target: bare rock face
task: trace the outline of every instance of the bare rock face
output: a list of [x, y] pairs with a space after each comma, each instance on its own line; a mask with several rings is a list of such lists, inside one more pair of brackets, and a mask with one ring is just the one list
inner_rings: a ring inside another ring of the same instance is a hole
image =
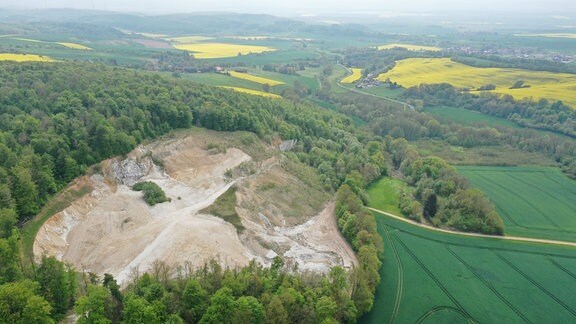
[[[233, 170], [253, 159], [241, 149], [232, 147], [223, 152], [215, 154], [206, 149], [206, 144], [219, 139], [214, 135], [196, 131], [196, 136], [179, 135], [169, 139], [138, 147], [123, 160], [116, 159], [104, 161], [100, 173], [78, 179], [79, 183], [88, 184], [92, 191], [52, 217], [43, 225], [35, 239], [34, 252], [35, 256], [52, 255], [75, 265], [77, 269], [101, 274], [110, 273], [122, 284], [128, 283], [133, 273], [149, 271], [157, 260], [174, 267], [184, 264], [192, 270], [215, 258], [222, 266], [233, 268], [247, 265], [253, 259], [266, 266], [270, 265], [274, 257], [280, 256], [291, 269], [327, 273], [334, 264], [350, 269], [357, 264], [356, 257], [339, 232], [334, 217], [334, 202], [328, 203], [328, 196], [308, 186], [282, 168], [278, 158], [271, 158], [258, 165], [256, 173], [230, 180], [225, 175], [228, 170]], [[236, 210], [245, 229], [239, 234], [234, 226], [220, 218], [201, 212], [234, 185], [236, 189]], [[141, 181], [152, 181], [160, 187], [172, 201], [149, 207], [142, 198], [142, 193], [131, 190], [131, 186]], [[152, 154], [163, 161], [163, 168], [157, 167], [151, 158]]]
[[112, 169], [115, 179], [117, 183], [122, 184], [129, 186], [132, 186], [138, 182], [143, 177], [149, 174], [153, 166], [153, 163], [150, 158], [144, 158], [139, 162], [134, 158], [130, 157], [120, 162], [114, 161], [112, 165]]

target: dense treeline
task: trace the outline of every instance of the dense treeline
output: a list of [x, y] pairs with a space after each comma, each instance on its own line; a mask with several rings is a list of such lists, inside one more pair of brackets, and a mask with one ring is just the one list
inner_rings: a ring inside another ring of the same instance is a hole
[[292, 323], [354, 323], [359, 315], [356, 304], [351, 297], [357, 289], [348, 278], [349, 274], [341, 268], [335, 267], [325, 276], [295, 273], [285, 267], [281, 259], [276, 257], [271, 268], [264, 268], [253, 261], [248, 266], [241, 269], [224, 269], [215, 261], [210, 262], [200, 269], [192, 270], [184, 266], [172, 269], [162, 263], [155, 263], [150, 273], [142, 274], [135, 274], [127, 289], [121, 292], [118, 285], [112, 276], [105, 274], [102, 280], [92, 277], [87, 287], [87, 294], [79, 298], [75, 307], [75, 313], [79, 316], [78, 323]]
[[559, 73], [576, 73], [576, 67], [572, 65], [543, 59], [532, 59], [510, 58], [494, 55], [462, 55], [452, 57], [453, 61], [475, 67], [484, 68], [513, 68], [537, 71], [545, 71]]
[[449, 84], [436, 84], [430, 85], [425, 84], [405, 90], [404, 96], [407, 98], [415, 98], [423, 100], [426, 105], [434, 106], [439, 105], [447, 105], [481, 112], [489, 115], [507, 119], [517, 123], [522, 126], [552, 131], [575, 138], [576, 138], [576, 110], [560, 101], [550, 102], [546, 99], [542, 99], [537, 102], [530, 100], [515, 100], [509, 95], [500, 95], [489, 93], [485, 93], [478, 95], [459, 91]]
[[443, 226], [467, 232], [475, 232], [487, 234], [504, 235], [504, 223], [490, 202], [480, 191], [470, 188], [466, 179], [457, 174], [456, 170], [440, 157], [420, 157], [404, 138], [394, 139], [386, 137], [386, 147], [396, 168], [401, 172], [412, 189], [403, 191], [400, 195], [400, 206], [402, 213], [409, 218], [420, 222], [425, 221], [435, 226]]
[[377, 285], [380, 281], [379, 269], [381, 265], [380, 255], [382, 255], [383, 250], [382, 239], [378, 233], [375, 219], [372, 213], [366, 209], [359, 195], [363, 190], [360, 182], [360, 177], [352, 175], [345, 184], [341, 186], [336, 195], [336, 213], [338, 225], [342, 233], [351, 244], [358, 256], [359, 266], [352, 273], [356, 287], [353, 292], [352, 297], [360, 314], [364, 314], [372, 308]]
[[[376, 98], [354, 94], [348, 94], [344, 96], [332, 96], [331, 100], [337, 103], [339, 111], [351, 116], [364, 120], [373, 133], [382, 137], [389, 135], [394, 138], [404, 138], [410, 141], [430, 138], [435, 139], [441, 139], [453, 145], [469, 148], [483, 146], [511, 146], [527, 152], [539, 152], [554, 158], [565, 173], [570, 177], [576, 179], [576, 141], [568, 137], [526, 128], [514, 128], [498, 126], [483, 125], [477, 126], [463, 125], [456, 123], [441, 123], [430, 115], [409, 109], [401, 109]], [[411, 93], [423, 88], [437, 86], [422, 86], [417, 88], [406, 89]], [[437, 87], [453, 89], [450, 85], [438, 85]], [[450, 105], [459, 107], [457, 100]], [[462, 94], [449, 91], [456, 97]], [[498, 111], [498, 105], [493, 108]]]
[[227, 131], [250, 130], [271, 143], [277, 139], [298, 139], [299, 143], [294, 154], [299, 159], [317, 168], [321, 172], [325, 189], [336, 190], [351, 170], [361, 170], [368, 183], [385, 171], [382, 152], [368, 151], [360, 140], [367, 143], [371, 140], [370, 136], [357, 137], [350, 120], [344, 116], [309, 105], [237, 94], [230, 91], [202, 86], [182, 80], [163, 78], [159, 76], [97, 65], [67, 64], [5, 64], [0, 65], [0, 177], [0, 209], [15, 210], [18, 220], [22, 221], [36, 214], [48, 198], [91, 165], [109, 157], [129, 152], [144, 139], [157, 137], [173, 129], [190, 127], [194, 124], [216, 130]]
[[383, 50], [378, 50], [374, 48], [349, 48], [342, 51], [343, 59], [342, 65], [343, 64], [349, 67], [363, 67], [362, 72], [364, 76], [370, 73], [376, 75], [387, 72], [395, 66], [395, 62], [403, 59], [419, 57], [427, 58], [432, 57], [442, 57], [445, 55], [440, 52], [427, 52], [410, 51], [402, 48], [398, 48]]
[[73, 268], [53, 258], [42, 258], [41, 262], [33, 268], [23, 267], [20, 258], [20, 249], [19, 232], [15, 229], [7, 229], [4, 222], [0, 234], [0, 323], [53, 323], [61, 320], [74, 303], [77, 290], [77, 281], [76, 274]]
[[[99, 65], [75, 64], [6, 64], [0, 64], [0, 219], [2, 233], [12, 233], [17, 220], [21, 222], [36, 214], [45, 202], [72, 179], [86, 171], [89, 166], [109, 157], [127, 153], [143, 140], [154, 138], [175, 129], [196, 125], [223, 131], [245, 130], [253, 132], [270, 143], [286, 139], [297, 139], [299, 144], [288, 155], [317, 169], [324, 188], [329, 191], [337, 190], [345, 180], [359, 188], [387, 172], [381, 138], [356, 130], [349, 118], [309, 104], [267, 99], [199, 85], [183, 80]], [[304, 322], [352, 322], [371, 308], [379, 261], [373, 247], [364, 247], [367, 240], [379, 241], [375, 234], [375, 223], [364, 215], [357, 225], [359, 232], [348, 230], [348, 238], [360, 254], [361, 267], [350, 274], [336, 268], [332, 275], [338, 274], [337, 284], [320, 280], [308, 282], [296, 275], [280, 275], [272, 269], [216, 271], [213, 265], [209, 277], [221, 276], [230, 278], [226, 285], [220, 283], [210, 288], [203, 282], [207, 307], [196, 321], [208, 316], [204, 322], [219, 322], [222, 315], [219, 306], [210, 307], [222, 300], [230, 301], [230, 318], [243, 318], [241, 313], [264, 307], [280, 308], [296, 303], [303, 310], [272, 311], [282, 317], [270, 321], [299, 321], [291, 316], [301, 316]], [[183, 297], [172, 282], [161, 289], [154, 285], [150, 292], [156, 300], [137, 289], [121, 299], [117, 288], [108, 288], [108, 292], [91, 286], [86, 288], [89, 296], [78, 301], [77, 306], [82, 321], [93, 322], [82, 317], [102, 311], [109, 320], [126, 322], [177, 321], [188, 315], [180, 309], [165, 308], [169, 304], [179, 305]], [[54, 296], [59, 293], [53, 288], [45, 290], [44, 285], [58, 280], [52, 275], [26, 277], [37, 281], [28, 283], [22, 275], [8, 275], [19, 267], [17, 238], [13, 237], [0, 245], [5, 251], [0, 259], [2, 270], [7, 273], [0, 289], [10, 291], [16, 284], [41, 309], [34, 316], [49, 314], [51, 319], [58, 319], [71, 304], [75, 293], [69, 288], [67, 298]], [[247, 292], [238, 288], [245, 283], [238, 275], [255, 270], [260, 281], [270, 277], [270, 282], [250, 299], [242, 298]], [[7, 316], [21, 316], [13, 322], [27, 322], [28, 317], [14, 307], [0, 309]], [[289, 296], [285, 306], [280, 287], [295, 289], [301, 295]], [[72, 270], [61, 265], [66, 271], [67, 284], [62, 282], [62, 287], [71, 287]], [[87, 313], [83, 308], [98, 305], [98, 301], [104, 301], [105, 306]], [[54, 298], [66, 301], [66, 306], [51, 302]], [[104, 285], [116, 287], [108, 276]], [[285, 280], [298, 282], [295, 287], [285, 284]], [[257, 315], [256, 323], [269, 317]], [[14, 302], [8, 297], [6, 304]], [[96, 300], [86, 299], [93, 295]]]

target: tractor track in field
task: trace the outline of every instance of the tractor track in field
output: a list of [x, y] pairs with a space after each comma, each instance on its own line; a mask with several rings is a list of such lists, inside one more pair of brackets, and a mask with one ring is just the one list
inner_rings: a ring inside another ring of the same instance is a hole
[[477, 172], [477, 176], [482, 179], [486, 181], [488, 184], [501, 189], [510, 194], [514, 196], [532, 208], [536, 211], [552, 224], [555, 228], [559, 229], [560, 227], [553, 219], [549, 217], [546, 213], [539, 209], [539, 207], [520, 195], [512, 191], [507, 190], [507, 188], [486, 178], [486, 177], [478, 173]]
[[[513, 173], [511, 173], [507, 175], [517, 181], [522, 183], [529, 187], [534, 189], [538, 189], [539, 188], [533, 184], [535, 183], [531, 183], [524, 180], [516, 176], [515, 177]], [[561, 200], [556, 196], [555, 196], [544, 190], [538, 190], [538, 191], [546, 196], [550, 197], [553, 200], [561, 204], [563, 204], [566, 202]]]
[[576, 242], [563, 241], [542, 239], [522, 237], [512, 236], [500, 236], [483, 234], [473, 233], [458, 232], [434, 227], [427, 225], [419, 223], [413, 221], [375, 208], [367, 207], [370, 210], [375, 212], [398, 220], [409, 224], [430, 230], [442, 233], [446, 233], [454, 235], [470, 237], [486, 238], [490, 239], [501, 240], [515, 241], [519, 242], [532, 243], [566, 246], [576, 248]]
[[406, 245], [398, 236], [392, 235], [396, 240], [405, 250], [413, 259], [419, 266], [436, 284], [453, 303], [465, 316], [465, 317], [471, 321], [474, 321], [472, 317], [464, 308], [458, 301], [431, 271], [424, 264]]
[[389, 323], [393, 323], [398, 314], [403, 293], [403, 286], [404, 278], [403, 269], [400, 257], [398, 251], [388, 230], [386, 225], [384, 228], [384, 232], [392, 248], [397, 264], [398, 278], [398, 282], [395, 302], [392, 314]]
[[548, 257], [548, 261], [571, 277], [576, 280], [576, 274], [575, 274], [554, 260], [552, 258]]
[[447, 246], [445, 246], [446, 250], [455, 258], [464, 265], [467, 269], [495, 295], [506, 305], [528, 324], [532, 322], [523, 314], [508, 300], [493, 287], [490, 283], [475, 272], [473, 267], [469, 264], [463, 259], [455, 252]]
[[557, 303], [569, 312], [576, 318], [576, 312], [570, 306], [566, 304], [548, 290], [537, 282], [532, 278], [511, 262], [500, 254], [495, 252], [496, 256], [506, 263], [510, 267], [527, 280], [533, 285], [537, 287], [541, 291], [547, 295], [551, 298]]
[[422, 316], [415, 322], [419, 324], [422, 323], [431, 316], [436, 313], [447, 310], [452, 311], [457, 313], [468, 320], [471, 323], [475, 323], [472, 319], [466, 318], [466, 314], [461, 311], [461, 310], [454, 307], [446, 306], [435, 306], [422, 315]]

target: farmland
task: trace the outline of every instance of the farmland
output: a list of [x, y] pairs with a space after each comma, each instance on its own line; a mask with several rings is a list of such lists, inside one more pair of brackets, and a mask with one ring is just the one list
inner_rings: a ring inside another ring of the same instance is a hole
[[435, 116], [453, 121], [465, 125], [474, 125], [483, 124], [491, 126], [501, 126], [518, 128], [519, 126], [513, 122], [505, 119], [491, 116], [479, 112], [458, 108], [441, 106], [437, 106], [433, 107], [426, 107], [424, 111]]
[[4, 53], [0, 53], [0, 61], [5, 61], [26, 62], [30, 61], [41, 62], [51, 62], [55, 61], [53, 59], [49, 57], [31, 54], [18, 54]]
[[60, 45], [70, 49], [83, 50], [91, 50], [91, 48], [80, 44], [69, 42], [51, 42], [32, 39], [20, 38], [12, 38], [15, 40], [19, 41], [36, 43], [55, 44]]
[[193, 43], [205, 41], [214, 39], [213, 37], [201, 36], [178, 36], [180, 37], [176, 37], [168, 38], [169, 42], [170, 41], [181, 43]]
[[[506, 241], [500, 239], [469, 237], [439, 232], [376, 213], [378, 229], [384, 240], [385, 249], [383, 266], [380, 271], [382, 278], [375, 301], [373, 311], [362, 319], [363, 323], [463, 322], [467, 321], [516, 323], [521, 322], [573, 322], [576, 318], [576, 292], [569, 288], [576, 285], [576, 275], [572, 270], [576, 265], [576, 248], [546, 244], [540, 244]], [[387, 180], [369, 189], [370, 205], [377, 205], [378, 190], [393, 194], [394, 181]]]
[[57, 44], [64, 46], [68, 48], [82, 50], [91, 50], [91, 48], [83, 45], [74, 43], [66, 42], [58, 42]]
[[405, 44], [396, 43], [392, 44], [389, 44], [378, 46], [378, 50], [385, 50], [389, 49], [402, 48], [411, 51], [434, 51], [434, 52], [443, 50], [441, 48], [433, 46], [426, 46], [410, 44]]
[[284, 84], [284, 82], [270, 79], [268, 78], [260, 77], [252, 74], [236, 72], [235, 71], [231, 71], [229, 72], [231, 76], [237, 78], [250, 81], [261, 84], [267, 84], [271, 86], [274, 86]]
[[223, 43], [193, 43], [191, 44], [174, 44], [173, 46], [178, 49], [189, 51], [196, 59], [209, 59], [230, 57], [234, 57], [240, 55], [254, 54], [266, 52], [275, 51], [275, 49], [267, 46], [246, 45]]
[[535, 37], [554, 38], [561, 38], [576, 39], [576, 34], [574, 33], [544, 33], [540, 34], [516, 34], [513, 36], [524, 37]]
[[220, 86], [223, 88], [230, 89], [238, 92], [261, 96], [265, 97], [274, 98], [281, 98], [281, 96], [272, 93], [268, 93], [263, 91], [256, 90], [244, 88], [234, 87], [224, 86]]
[[533, 167], [471, 167], [459, 167], [459, 172], [470, 180], [471, 184], [485, 193], [492, 200], [505, 223], [507, 235], [523, 236], [576, 242], [576, 182], [567, 178], [558, 169]]
[[362, 70], [359, 68], [351, 68], [352, 74], [351, 74], [343, 79], [342, 78], [341, 83], [346, 84], [354, 83], [362, 77]]
[[[568, 74], [505, 68], [478, 68], [451, 61], [449, 58], [412, 58], [396, 62], [396, 66], [391, 70], [378, 76], [381, 81], [389, 78], [405, 87], [410, 87], [425, 83], [429, 84], [436, 83], [449, 83], [458, 88], [474, 90], [492, 83], [496, 87], [493, 93], [508, 94], [518, 99], [529, 97], [536, 99], [544, 98], [563, 101], [576, 107], [576, 100], [572, 94], [576, 89], [576, 75]], [[510, 89], [517, 81], [523, 81], [527, 87]]]

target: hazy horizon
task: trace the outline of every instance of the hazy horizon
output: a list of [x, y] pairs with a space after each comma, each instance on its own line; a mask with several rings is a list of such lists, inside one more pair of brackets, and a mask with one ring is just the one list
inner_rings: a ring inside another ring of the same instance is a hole
[[531, 13], [554, 14], [576, 14], [576, 3], [572, 0], [525, 1], [511, 0], [506, 2], [494, 0], [486, 0], [482, 2], [474, 1], [432, 0], [410, 0], [402, 2], [395, 1], [359, 0], [352, 2], [335, 2], [327, 0], [315, 0], [309, 1], [297, 0], [289, 2], [277, 3], [262, 0], [234, 1], [227, 0], [221, 1], [197, 0], [193, 2], [182, 0], [166, 0], [161, 2], [148, 0], [23, 0], [16, 4], [11, 0], [0, 0], [0, 8], [9, 9], [40, 9], [63, 8], [129, 12], [152, 14], [187, 13], [217, 11], [251, 13], [264, 13], [280, 15], [298, 15], [303, 16], [321, 14], [356, 14], [389, 15], [404, 13], [412, 13], [416, 14], [427, 13], [466, 11], [473, 13], [486, 12]]

